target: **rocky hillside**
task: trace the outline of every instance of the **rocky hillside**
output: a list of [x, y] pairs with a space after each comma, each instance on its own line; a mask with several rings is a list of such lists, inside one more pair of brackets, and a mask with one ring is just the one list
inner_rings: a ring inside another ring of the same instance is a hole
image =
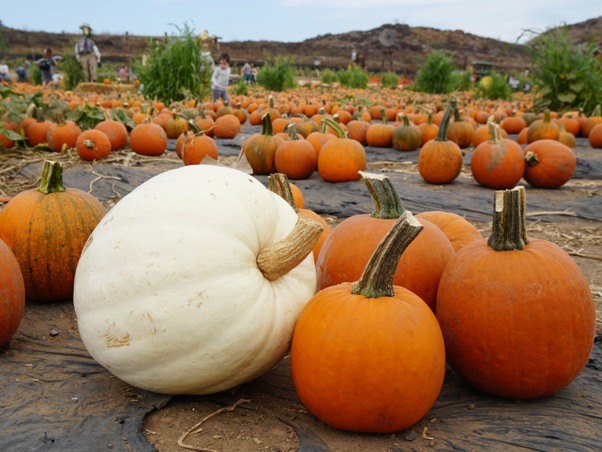
[[[221, 42], [219, 48], [214, 48], [215, 56], [221, 51], [228, 51], [236, 64], [247, 60], [259, 66], [268, 59], [280, 56], [291, 56], [298, 66], [328, 68], [342, 68], [351, 63], [352, 49], [364, 54], [366, 69], [372, 71], [393, 70], [399, 73], [414, 74], [426, 56], [434, 50], [443, 50], [451, 54], [460, 69], [475, 60], [485, 60], [493, 62], [497, 70], [513, 72], [528, 68], [530, 61], [529, 49], [523, 45], [512, 44], [463, 32], [459, 30], [447, 31], [423, 27], [412, 27], [402, 24], [390, 24], [366, 31], [352, 31], [347, 33], [322, 35], [299, 42], [289, 43], [270, 41], [241, 41]], [[58, 54], [69, 54], [78, 35], [63, 33], [28, 32], [0, 27], [0, 39], [7, 44], [8, 54], [4, 56], [10, 60], [25, 58], [31, 59], [40, 57], [44, 47], [49, 46]], [[122, 35], [96, 35], [95, 39], [105, 61], [125, 62], [144, 53], [148, 45], [149, 37]], [[583, 46], [592, 41], [602, 48], [602, 17], [567, 26], [570, 42]]]

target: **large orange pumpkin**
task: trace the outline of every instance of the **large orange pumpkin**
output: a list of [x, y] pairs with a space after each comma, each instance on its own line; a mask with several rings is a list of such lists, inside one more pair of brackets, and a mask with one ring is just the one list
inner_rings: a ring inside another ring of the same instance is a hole
[[26, 296], [28, 300], [48, 302], [69, 299], [72, 295], [76, 265], [89, 235], [106, 212], [105, 208], [95, 197], [81, 190], [65, 188], [62, 179], [62, 168], [60, 163], [45, 161], [39, 188], [24, 191], [13, 198], [0, 213], [0, 237], [11, 249], [20, 264], [25, 284]]
[[403, 287], [393, 286], [393, 276], [401, 254], [421, 229], [421, 225], [406, 212], [393, 227], [373, 255], [357, 283], [344, 283], [322, 290], [308, 302], [298, 319], [293, 334], [291, 353], [291, 369], [295, 388], [301, 400], [310, 412], [329, 425], [339, 429], [362, 432], [391, 433], [410, 427], [420, 420], [434, 404], [441, 390], [445, 372], [445, 350], [440, 329], [434, 316], [425, 303], [412, 292]]
[[103, 160], [108, 156], [111, 150], [111, 143], [109, 138], [103, 131], [96, 129], [89, 129], [82, 132], [78, 137], [76, 143], [76, 150], [81, 159], [87, 161]]
[[65, 121], [60, 117], [59, 117], [57, 122], [50, 125], [47, 130], [47, 137], [46, 141], [51, 149], [55, 152], [60, 152], [65, 148], [74, 148], [76, 144], [77, 138], [82, 131], [80, 127], [74, 122], [69, 120]]
[[0, 344], [0, 348], [7, 344], [18, 328], [24, 314], [25, 298], [25, 291], [23, 278], [19, 264], [11, 250], [1, 239], [0, 241]]
[[226, 114], [219, 117], [215, 120], [214, 129], [214, 134], [216, 138], [231, 139], [235, 137], [239, 133], [241, 129], [241, 125], [239, 119], [232, 114]]
[[96, 125], [95, 129], [99, 130], [105, 133], [109, 139], [111, 144], [111, 150], [119, 150], [125, 148], [128, 142], [129, 136], [126, 126], [121, 122], [108, 118]]
[[289, 178], [295, 180], [309, 178], [316, 168], [316, 153], [312, 145], [298, 135], [294, 124], [288, 124], [287, 129], [289, 139], [281, 142], [278, 146], [275, 153], [275, 166], [277, 171], [284, 174]]
[[469, 243], [482, 238], [481, 234], [475, 226], [463, 217], [457, 214], [447, 211], [427, 211], [415, 215], [419, 219], [426, 219], [438, 227], [447, 236], [451, 243], [455, 252], [457, 252]]
[[[352, 282], [358, 280], [365, 266], [378, 244], [405, 210], [403, 205], [390, 179], [385, 176], [362, 173], [363, 178], [374, 201], [375, 211], [370, 214], [362, 214], [354, 215], [344, 220], [333, 229], [324, 243], [317, 262], [318, 288], [324, 288], [344, 282]], [[411, 290], [423, 299], [435, 311], [437, 286], [443, 269], [454, 253], [452, 245], [444, 233], [428, 220], [418, 219], [424, 228], [418, 237], [403, 254], [395, 275], [394, 284], [399, 285]]]
[[567, 253], [551, 242], [544, 240], [528, 240], [525, 233], [525, 187], [518, 187], [512, 190], [496, 192], [493, 228], [489, 240], [478, 240], [466, 246], [450, 261], [441, 278], [438, 294], [437, 316], [443, 332], [448, 362], [454, 371], [465, 381], [480, 390], [493, 395], [517, 399], [529, 399], [548, 396], [567, 386], [580, 372], [587, 362], [593, 346], [595, 323], [595, 309], [587, 281], [577, 265]]
[[181, 134], [176, 143], [176, 151], [185, 165], [200, 164], [206, 156], [211, 158], [214, 160], [218, 160], [218, 147], [214, 139], [205, 135], [200, 131], [196, 134], [192, 131], [188, 131], [182, 134]]

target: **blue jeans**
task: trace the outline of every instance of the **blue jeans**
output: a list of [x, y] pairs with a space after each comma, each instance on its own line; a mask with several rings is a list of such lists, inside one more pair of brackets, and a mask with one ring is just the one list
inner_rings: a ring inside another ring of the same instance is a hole
[[225, 99], [223, 100], [229, 104], [230, 101], [226, 90], [227, 89], [221, 88], [212, 88], [213, 101], [214, 103], [220, 98]]

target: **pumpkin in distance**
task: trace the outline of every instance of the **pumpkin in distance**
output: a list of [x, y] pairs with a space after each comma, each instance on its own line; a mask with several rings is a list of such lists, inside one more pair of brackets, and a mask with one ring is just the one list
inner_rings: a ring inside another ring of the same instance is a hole
[[75, 281], [74, 303], [81, 338], [93, 358], [120, 379], [134, 386], [155, 392], [175, 394], [207, 394], [229, 389], [265, 373], [280, 360], [288, 350], [295, 321], [302, 308], [315, 292], [316, 282], [315, 266], [310, 252], [321, 231], [318, 225], [311, 239], [299, 235], [303, 246], [295, 244], [291, 249], [300, 251], [290, 263], [291, 251], [283, 247], [279, 256], [265, 254], [294, 230], [299, 217], [288, 203], [265, 187], [255, 178], [235, 169], [210, 165], [190, 165], [162, 173], [139, 186], [113, 207], [91, 236], [78, 264]]

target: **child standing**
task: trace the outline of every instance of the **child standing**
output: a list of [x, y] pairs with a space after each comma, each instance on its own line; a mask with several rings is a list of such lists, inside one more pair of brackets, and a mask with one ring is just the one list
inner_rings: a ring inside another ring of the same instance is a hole
[[212, 86], [213, 101], [214, 103], [221, 97], [227, 103], [229, 103], [229, 98], [227, 93], [231, 72], [230, 65], [230, 57], [228, 53], [222, 53], [219, 58], [219, 65], [214, 69], [211, 80]]
[[56, 62], [52, 52], [51, 48], [46, 48], [44, 52], [44, 56], [37, 62], [40, 69], [42, 80], [43, 86], [46, 86], [52, 82], [53, 74], [53, 67], [56, 66]]

